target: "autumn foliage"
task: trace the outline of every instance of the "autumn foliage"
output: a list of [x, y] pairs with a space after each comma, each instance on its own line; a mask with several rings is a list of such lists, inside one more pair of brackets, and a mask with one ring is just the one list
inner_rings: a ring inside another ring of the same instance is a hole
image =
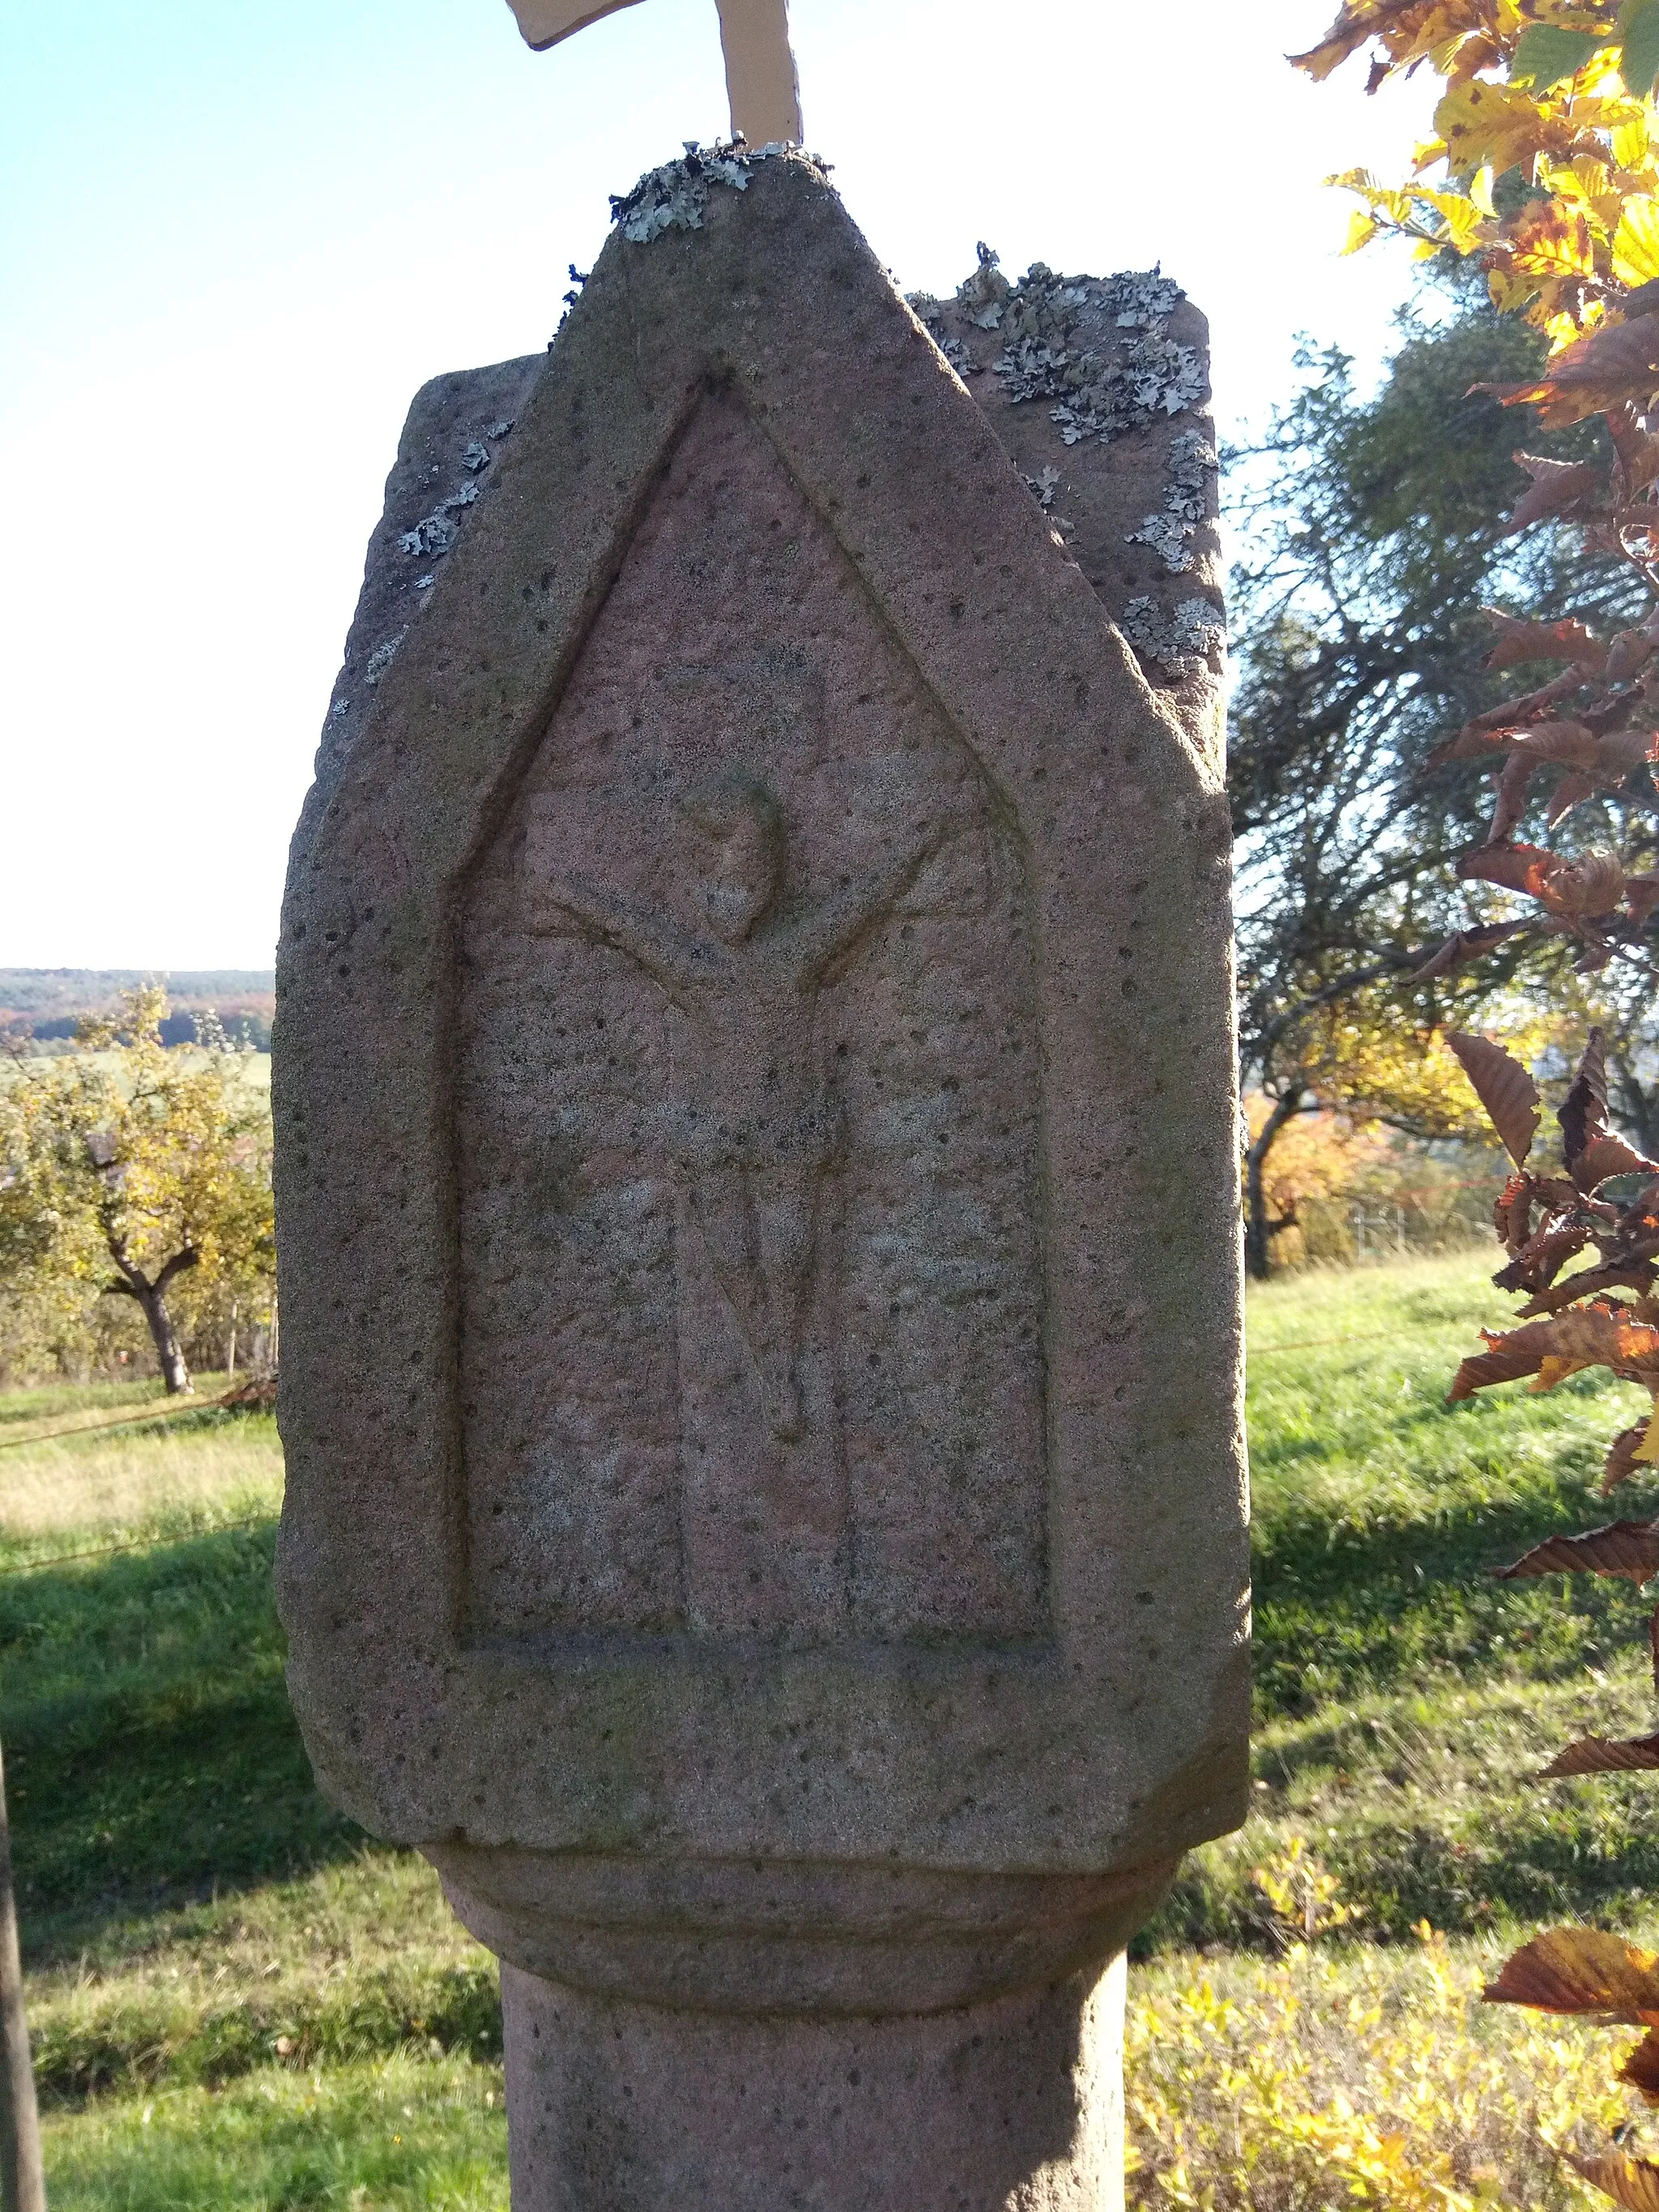
[[[1509, 912], [1481, 915], [1442, 945], [1420, 972], [1444, 975], [1522, 935], [1564, 941], [1581, 975], [1628, 963], [1649, 978], [1659, 873], [1594, 842], [1557, 850], [1520, 835], [1535, 810], [1547, 835], [1600, 795], [1620, 793], [1656, 810], [1652, 765], [1659, 757], [1659, 0], [1347, 0], [1326, 38], [1297, 63], [1316, 79], [1364, 53], [1372, 89], [1394, 75], [1426, 69], [1443, 81], [1431, 138], [1397, 185], [1355, 170], [1335, 180], [1359, 196], [1349, 250], [1386, 233], [1409, 237], [1423, 257], [1449, 252], [1479, 260], [1498, 308], [1521, 313], [1551, 341], [1542, 369], [1526, 382], [1480, 387], [1556, 430], [1600, 418], [1599, 459], [1516, 455], [1530, 480], [1509, 529], [1571, 526], [1623, 565], [1647, 606], [1641, 617], [1605, 635], [1578, 616], [1492, 613], [1491, 667], [1527, 672], [1522, 687], [1447, 738], [1435, 761], [1489, 760], [1493, 776], [1487, 838], [1458, 864], [1462, 878], [1510, 895]], [[1560, 1166], [1534, 1160], [1542, 1104], [1528, 1069], [1487, 1038], [1449, 1039], [1514, 1165], [1494, 1211], [1506, 1261], [1493, 1280], [1522, 1299], [1514, 1328], [1493, 1334], [1456, 1371], [1453, 1399], [1523, 1377], [1538, 1391], [1594, 1366], [1644, 1389], [1659, 1412], [1659, 1170], [1609, 1127], [1602, 1038], [1592, 1029], [1559, 1114]], [[1587, 1928], [1548, 1930], [1510, 1959], [1487, 1997], [1644, 2029], [1620, 2078], [1659, 2106], [1659, 1958]], [[1645, 1583], [1659, 1573], [1659, 1524], [1623, 1520], [1580, 1534], [1553, 1536], [1503, 1572], [1511, 1577], [1580, 1571]], [[1638, 2212], [1659, 2212], [1659, 2165], [1612, 2148], [1571, 2162], [1586, 2180]], [[1590, 1737], [1565, 1747], [1545, 1771], [1553, 1777], [1659, 1768], [1659, 1734], [1617, 1742]], [[1659, 1462], [1659, 1420], [1652, 1411], [1609, 1442], [1603, 1494]], [[1659, 1689], [1659, 1612], [1650, 1629]]]

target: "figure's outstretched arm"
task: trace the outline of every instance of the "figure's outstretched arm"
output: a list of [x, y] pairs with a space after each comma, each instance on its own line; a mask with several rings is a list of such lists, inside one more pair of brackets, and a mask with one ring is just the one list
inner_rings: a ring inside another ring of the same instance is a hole
[[568, 873], [555, 880], [541, 878], [532, 887], [532, 908], [554, 908], [573, 918], [586, 933], [625, 953], [673, 997], [713, 979], [717, 949], [682, 930], [659, 911], [578, 874]]
[[887, 912], [911, 887], [925, 865], [963, 823], [956, 814], [943, 814], [923, 825], [909, 844], [865, 870], [827, 896], [800, 926], [803, 966], [808, 980], [815, 981], [852, 947], [865, 928]]

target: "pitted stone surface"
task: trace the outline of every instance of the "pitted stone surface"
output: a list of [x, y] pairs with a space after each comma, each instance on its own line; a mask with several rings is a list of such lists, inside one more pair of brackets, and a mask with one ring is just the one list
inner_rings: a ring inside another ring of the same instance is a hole
[[[1063, 544], [1018, 468], [816, 173], [783, 157], [708, 202], [703, 228], [609, 245], [547, 360], [442, 380], [417, 400], [369, 568], [343, 696], [295, 845], [282, 954], [276, 1071], [289, 1494], [279, 1562], [295, 1702], [325, 1786], [382, 1834], [471, 1852], [1125, 1881], [1153, 1894], [1172, 1856], [1240, 1816], [1246, 1683], [1226, 855], [1213, 669], [1151, 685], [1103, 611], [1087, 543]], [[1087, 483], [1131, 531], [1149, 509], [1147, 484], [1112, 490], [1115, 447], [1090, 446]], [[453, 497], [456, 533], [429, 563], [406, 543]]]
[[465, 914], [457, 1142], [461, 1199], [465, 1444], [473, 1618], [490, 1636], [621, 1629], [787, 1638], [1040, 1638], [1047, 1627], [1042, 1281], [1036, 1238], [1040, 1102], [1030, 890], [994, 793], [766, 439], [732, 400], [711, 396], [688, 425], [514, 805], [473, 882]]
[[[373, 1831], [428, 1851], [459, 1914], [504, 1960], [514, 2197], [518, 2212], [1012, 2212], [1121, 2206], [1121, 1954], [1187, 1849], [1243, 1816], [1248, 1680], [1227, 857], [1208, 528], [1183, 451], [1152, 427], [1048, 453], [1054, 427], [973, 363], [937, 318], [954, 367], [901, 301], [812, 166], [779, 154], [706, 198], [701, 227], [610, 243], [547, 358], [437, 380], [412, 409], [293, 859], [279, 965], [275, 1079], [287, 1492], [277, 1568], [294, 1704], [322, 1785]], [[1200, 650], [1139, 664], [1108, 611], [1142, 641], [1183, 622]], [[1202, 325], [1187, 309], [1181, 376], [1197, 392]]]

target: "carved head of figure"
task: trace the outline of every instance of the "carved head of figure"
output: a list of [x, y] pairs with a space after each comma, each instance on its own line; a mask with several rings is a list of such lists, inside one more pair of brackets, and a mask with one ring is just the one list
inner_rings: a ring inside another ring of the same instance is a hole
[[696, 788], [684, 801], [684, 814], [699, 834], [703, 872], [697, 889], [699, 901], [711, 931], [730, 945], [741, 944], [773, 907], [782, 888], [786, 842], [782, 815], [774, 795], [761, 781], [740, 770], [728, 770]]

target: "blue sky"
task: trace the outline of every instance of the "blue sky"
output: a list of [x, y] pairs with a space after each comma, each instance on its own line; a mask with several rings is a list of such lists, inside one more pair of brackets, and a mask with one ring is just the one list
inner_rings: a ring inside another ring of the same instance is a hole
[[[127, 0], [13, 7], [0, 23], [0, 461], [10, 500], [0, 544], [0, 602], [8, 617], [0, 965], [266, 965], [286, 852], [408, 396], [436, 371], [539, 349], [556, 321], [568, 263], [587, 267], [605, 238], [608, 194], [726, 120], [714, 0], [644, 0], [542, 56], [524, 48], [504, 0]], [[1338, 338], [1374, 363], [1409, 275], [1396, 252], [1337, 259], [1346, 209], [1321, 178], [1358, 161], [1395, 173], [1428, 119], [1428, 87], [1364, 100], [1358, 81], [1312, 88], [1281, 58], [1322, 30], [1334, 0], [1191, 0], [1181, 12], [1070, 0], [792, 0], [808, 143], [830, 160], [850, 210], [906, 289], [951, 289], [987, 238], [1016, 274], [1032, 258], [1098, 273], [1162, 261], [1211, 315], [1222, 421], [1258, 420], [1289, 387], [1295, 333]]]

